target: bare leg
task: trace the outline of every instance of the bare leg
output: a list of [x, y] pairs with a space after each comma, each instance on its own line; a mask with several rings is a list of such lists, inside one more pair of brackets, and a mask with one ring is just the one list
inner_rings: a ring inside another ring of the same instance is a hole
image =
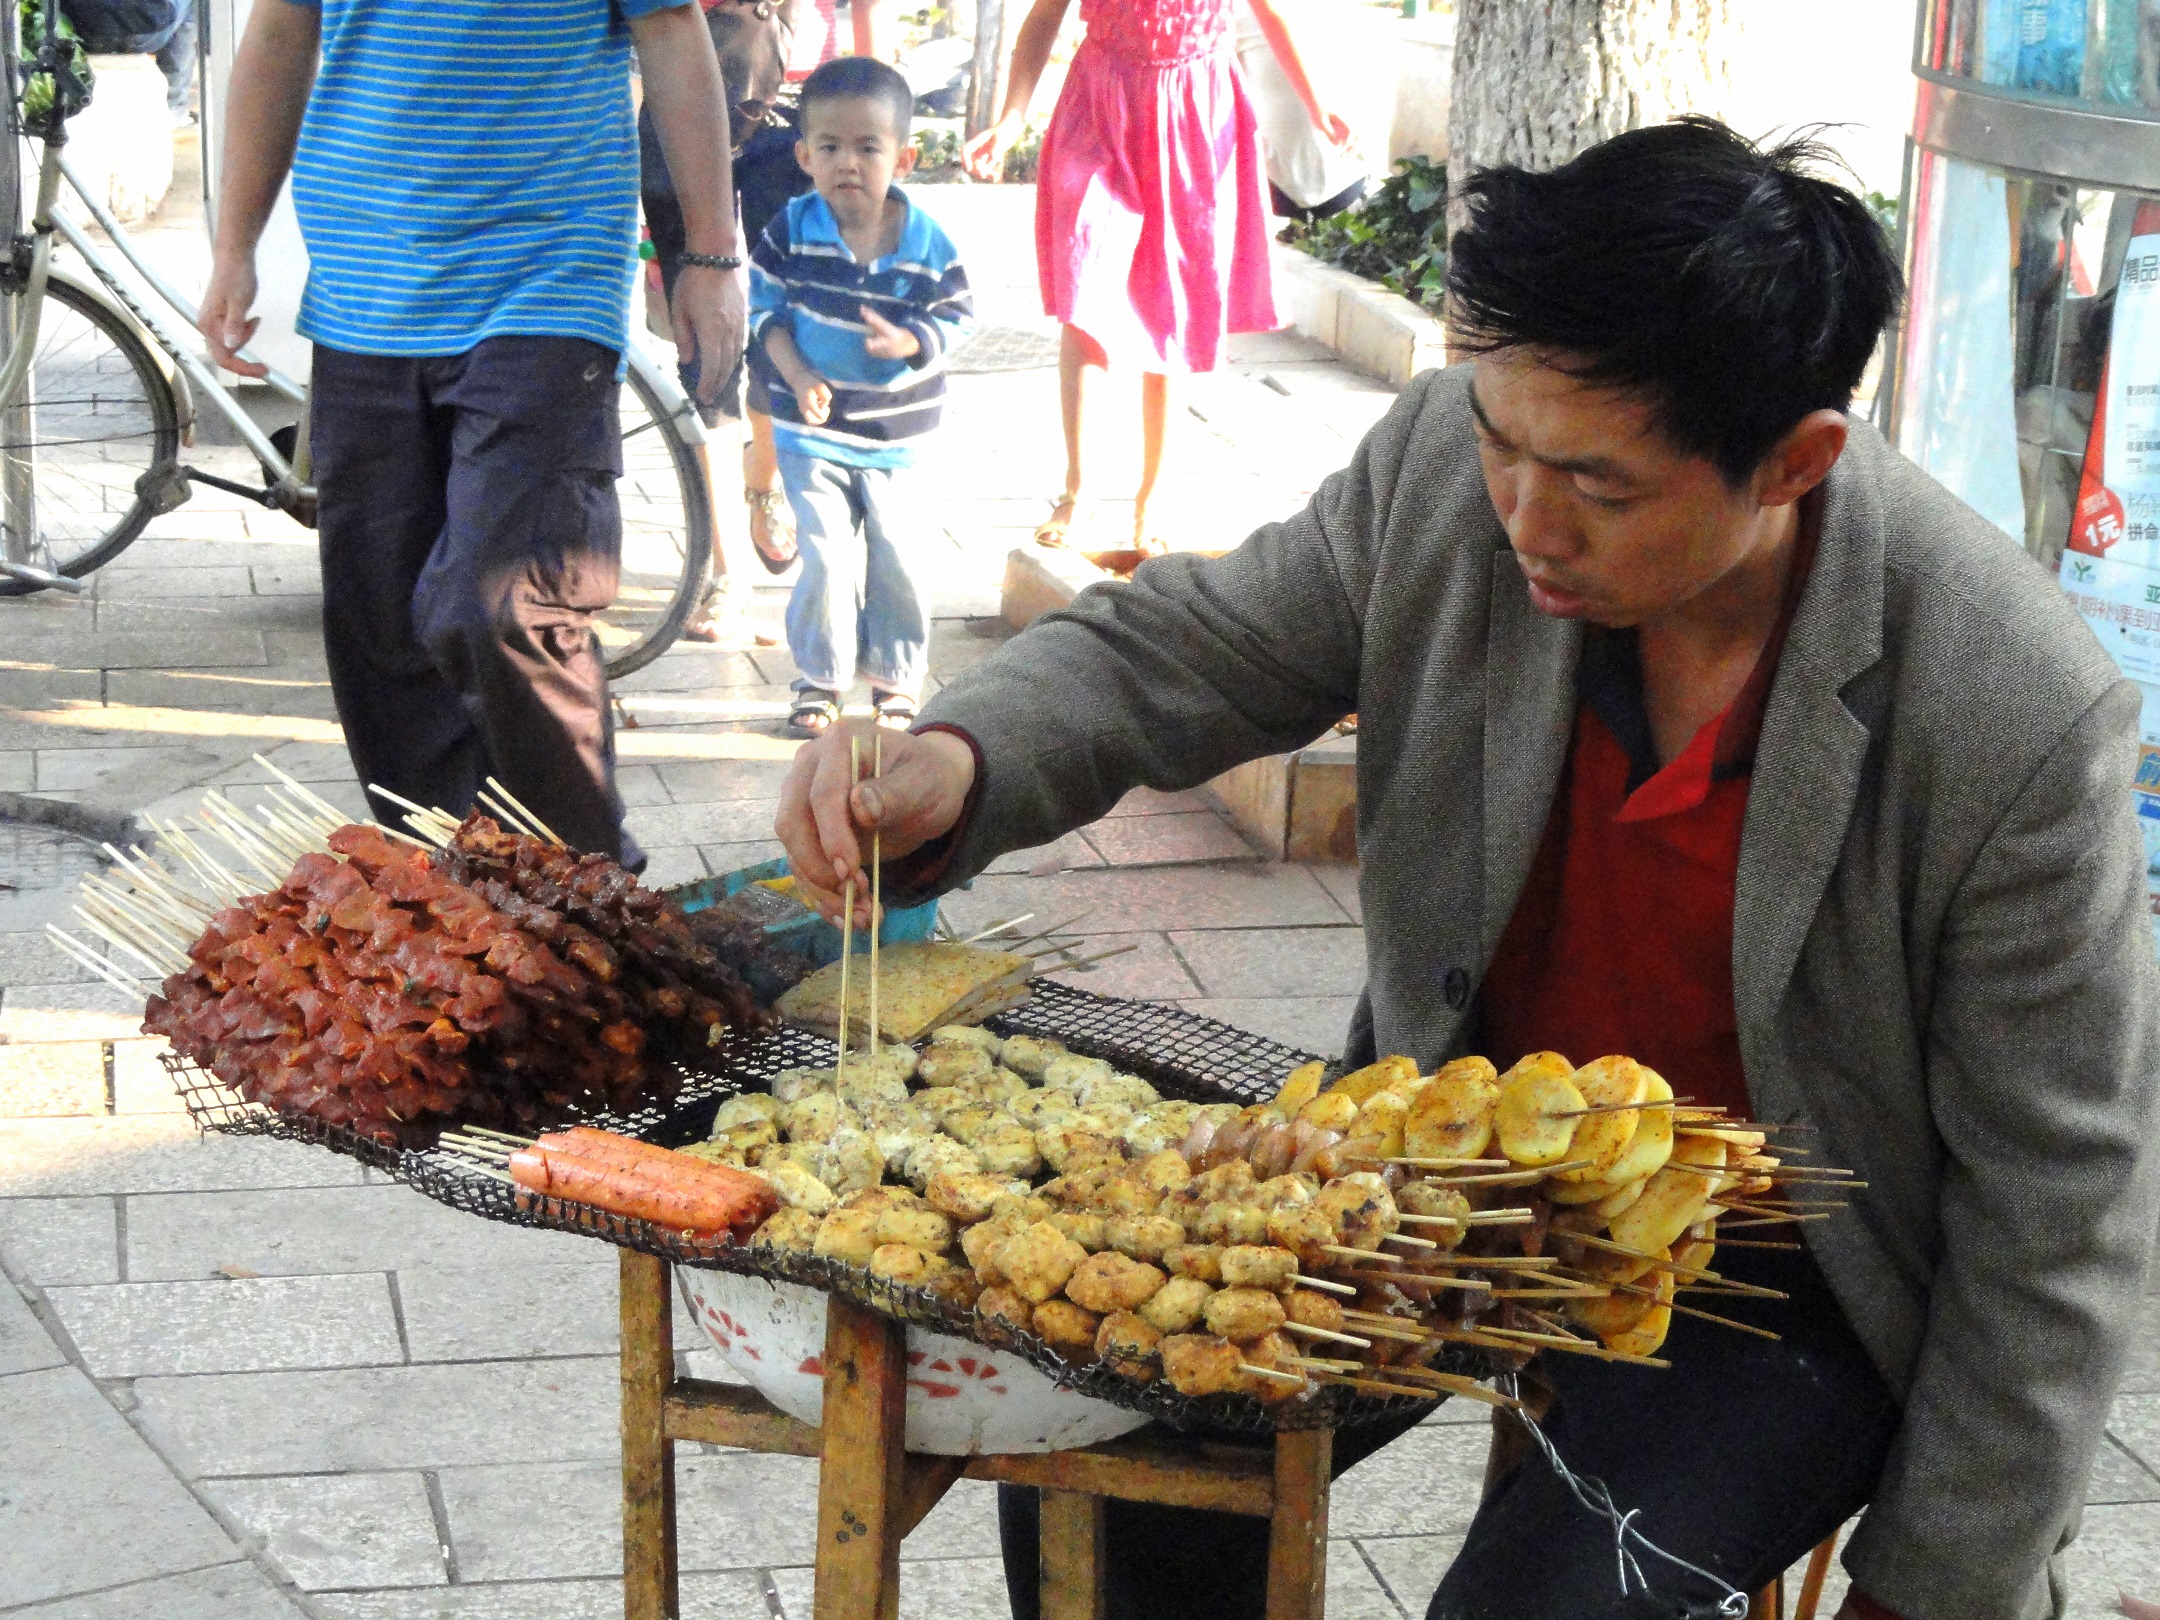
[[1152, 532], [1147, 512], [1162, 469], [1168, 432], [1172, 390], [1170, 378], [1166, 374], [1148, 373], [1142, 376], [1141, 409], [1143, 440], [1141, 477], [1135, 496], [1133, 547], [1144, 555], [1155, 555], [1167, 550], [1167, 545]]
[[1049, 545], [1063, 545], [1080, 518], [1084, 486], [1083, 447], [1087, 396], [1091, 390], [1088, 372], [1106, 370], [1107, 359], [1100, 347], [1080, 329], [1068, 324], [1061, 329], [1059, 366], [1061, 419], [1067, 456], [1064, 488], [1049, 517], [1036, 531], [1036, 540]]
[[777, 455], [771, 417], [761, 412], [751, 410], [746, 413], [750, 431], [743, 453], [744, 485], [747, 490], [763, 492], [775, 489], [778, 481]]

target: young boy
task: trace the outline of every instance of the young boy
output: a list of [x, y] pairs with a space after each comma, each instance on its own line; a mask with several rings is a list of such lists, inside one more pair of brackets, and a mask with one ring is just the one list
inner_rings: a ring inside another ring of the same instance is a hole
[[941, 228], [893, 183], [912, 169], [912, 93], [897, 70], [867, 57], [847, 57], [822, 65], [803, 86], [797, 159], [816, 186], [771, 219], [752, 256], [750, 329], [752, 361], [770, 396], [782, 481], [795, 516], [802, 570], [787, 613], [788, 640], [799, 672], [789, 729], [813, 737], [831, 726], [858, 670], [869, 680], [880, 724], [903, 728], [912, 722], [925, 678], [930, 605], [918, 574], [921, 531], [910, 509], [907, 485], [915, 442], [938, 424], [944, 392], [943, 358], [972, 322], [972, 303], [955, 249]]

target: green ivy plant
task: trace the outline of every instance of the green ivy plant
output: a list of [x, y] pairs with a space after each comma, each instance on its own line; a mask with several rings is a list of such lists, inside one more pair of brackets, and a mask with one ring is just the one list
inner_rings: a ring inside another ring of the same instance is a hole
[[1323, 261], [1380, 284], [1437, 313], [1444, 303], [1447, 183], [1445, 166], [1420, 156], [1398, 160], [1391, 175], [1354, 208], [1304, 224], [1293, 223], [1282, 234], [1282, 239]]

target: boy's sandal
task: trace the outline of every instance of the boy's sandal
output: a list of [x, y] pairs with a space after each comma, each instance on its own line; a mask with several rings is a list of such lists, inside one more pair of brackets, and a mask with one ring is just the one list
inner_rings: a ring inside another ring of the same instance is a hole
[[788, 729], [793, 735], [814, 738], [821, 735], [840, 719], [839, 694], [827, 689], [804, 689], [796, 695], [788, 721]]
[[1080, 497], [1068, 492], [1060, 496], [1054, 503], [1050, 514], [1033, 532], [1034, 543], [1053, 549], [1062, 549], [1069, 546], [1073, 530], [1081, 526], [1083, 517]]
[[873, 691], [873, 702], [876, 713], [876, 724], [883, 729], [905, 731], [913, 725], [918, 717], [918, 707], [915, 699], [897, 693]]
[[776, 490], [746, 490], [744, 494], [750, 512], [749, 529], [751, 544], [762, 566], [773, 575], [782, 574], [796, 563], [798, 552], [792, 515], [784, 495]]

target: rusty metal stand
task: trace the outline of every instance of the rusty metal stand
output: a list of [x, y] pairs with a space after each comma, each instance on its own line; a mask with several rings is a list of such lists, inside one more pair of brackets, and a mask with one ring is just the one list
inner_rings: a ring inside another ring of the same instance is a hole
[[823, 1430], [781, 1414], [752, 1389], [674, 1377], [669, 1262], [624, 1249], [620, 1292], [626, 1620], [679, 1620], [672, 1447], [682, 1439], [763, 1452], [821, 1457], [814, 1620], [892, 1620], [897, 1613], [899, 1552], [904, 1538], [962, 1476], [1042, 1489], [1042, 1620], [1101, 1620], [1105, 1497], [1268, 1517], [1271, 1524], [1266, 1620], [1323, 1620], [1332, 1431], [1286, 1431], [1277, 1437], [1274, 1456], [1219, 1454], [1147, 1433], [1079, 1450], [965, 1458], [906, 1454], [904, 1327], [836, 1296], [828, 1302]]

